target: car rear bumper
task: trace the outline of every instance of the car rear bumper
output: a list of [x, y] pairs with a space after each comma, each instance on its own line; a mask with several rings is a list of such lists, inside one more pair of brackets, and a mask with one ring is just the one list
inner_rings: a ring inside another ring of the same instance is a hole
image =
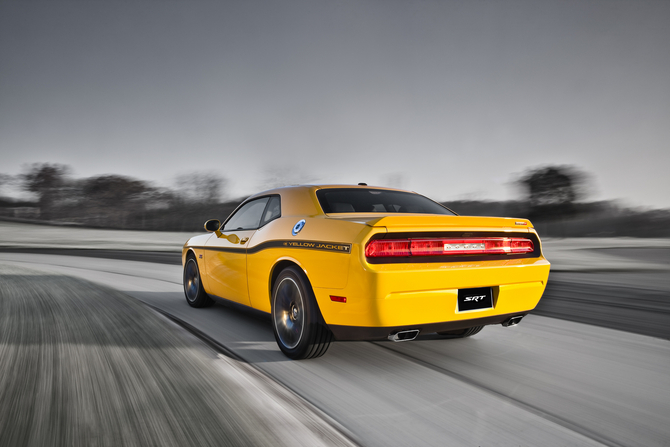
[[[401, 264], [366, 266], [360, 269], [352, 269], [349, 276], [350, 280], [344, 289], [313, 289], [325, 321], [338, 339], [344, 340], [385, 338], [391, 331], [409, 328], [420, 328], [422, 333], [453, 330], [481, 325], [502, 323], [509, 316], [524, 315], [535, 308], [545, 290], [550, 264], [543, 258], [521, 260], [484, 262], [472, 264]], [[493, 294], [493, 307], [489, 309], [459, 312], [457, 307], [458, 289], [491, 287]], [[345, 297], [347, 302], [333, 301], [329, 296]]]
[[389, 335], [403, 331], [412, 330], [418, 330], [420, 335], [438, 332], [453, 331], [478, 326], [482, 326], [494, 324], [501, 324], [513, 317], [520, 317], [524, 316], [529, 312], [519, 312], [515, 313], [463, 320], [404, 326], [376, 327], [364, 327], [333, 325], [329, 325], [329, 328], [333, 334], [335, 339], [339, 341], [382, 340], [388, 339]]

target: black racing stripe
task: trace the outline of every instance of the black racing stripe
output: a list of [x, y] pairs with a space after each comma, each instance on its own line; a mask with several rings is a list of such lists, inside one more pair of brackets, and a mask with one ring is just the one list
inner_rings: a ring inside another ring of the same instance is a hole
[[247, 252], [247, 249], [243, 247], [238, 248], [228, 247], [216, 247], [198, 246], [194, 246], [192, 247], [188, 247], [194, 249], [211, 251], [220, 252], [239, 253], [243, 253]]
[[347, 254], [351, 253], [351, 244], [340, 243], [324, 241], [287, 240], [277, 240], [262, 243], [254, 247], [248, 248], [248, 253], [255, 253], [266, 249], [275, 248], [289, 248], [315, 250], [324, 251], [328, 251]]
[[273, 241], [268, 241], [247, 249], [248, 248], [196, 246], [190, 248], [210, 251], [236, 253], [242, 253], [253, 254], [268, 249], [275, 248], [302, 249], [324, 251], [349, 254], [351, 251], [351, 244], [339, 243], [324, 241], [285, 240], [277, 240]]

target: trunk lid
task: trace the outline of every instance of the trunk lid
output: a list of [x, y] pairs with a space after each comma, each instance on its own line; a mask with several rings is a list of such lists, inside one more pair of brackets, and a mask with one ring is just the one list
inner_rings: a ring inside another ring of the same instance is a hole
[[384, 227], [391, 231], [469, 231], [503, 231], [528, 232], [533, 226], [528, 219], [491, 217], [412, 214], [393, 215], [365, 214], [345, 214], [335, 215], [331, 214], [327, 217], [362, 223], [372, 227]]

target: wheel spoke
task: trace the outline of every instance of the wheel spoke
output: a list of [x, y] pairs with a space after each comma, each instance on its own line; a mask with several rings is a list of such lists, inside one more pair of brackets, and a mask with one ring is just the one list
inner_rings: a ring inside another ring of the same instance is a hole
[[199, 276], [194, 261], [189, 260], [186, 267], [185, 278], [185, 285], [187, 297], [190, 301], [194, 301], [196, 299], [199, 287]]
[[302, 337], [304, 326], [304, 309], [303, 298], [297, 285], [293, 279], [289, 278], [284, 278], [277, 288], [275, 295], [275, 302], [274, 321], [277, 333], [281, 341], [287, 348], [292, 349], [298, 345]]

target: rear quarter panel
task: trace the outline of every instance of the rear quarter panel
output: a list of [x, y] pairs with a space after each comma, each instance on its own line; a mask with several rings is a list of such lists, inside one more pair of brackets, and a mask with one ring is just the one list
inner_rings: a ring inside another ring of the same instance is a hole
[[[308, 278], [313, 289], [327, 288], [333, 290], [343, 289], [347, 286], [350, 267], [352, 246], [366, 227], [366, 224], [334, 220], [321, 216], [312, 217], [288, 216], [277, 219], [257, 231], [251, 239], [248, 247], [249, 253], [247, 260], [248, 281], [251, 303], [254, 308], [270, 313], [271, 278], [276, 265], [282, 261], [289, 261], [301, 267]], [[301, 218], [306, 220], [305, 227], [295, 236], [291, 235], [294, 226]]]

